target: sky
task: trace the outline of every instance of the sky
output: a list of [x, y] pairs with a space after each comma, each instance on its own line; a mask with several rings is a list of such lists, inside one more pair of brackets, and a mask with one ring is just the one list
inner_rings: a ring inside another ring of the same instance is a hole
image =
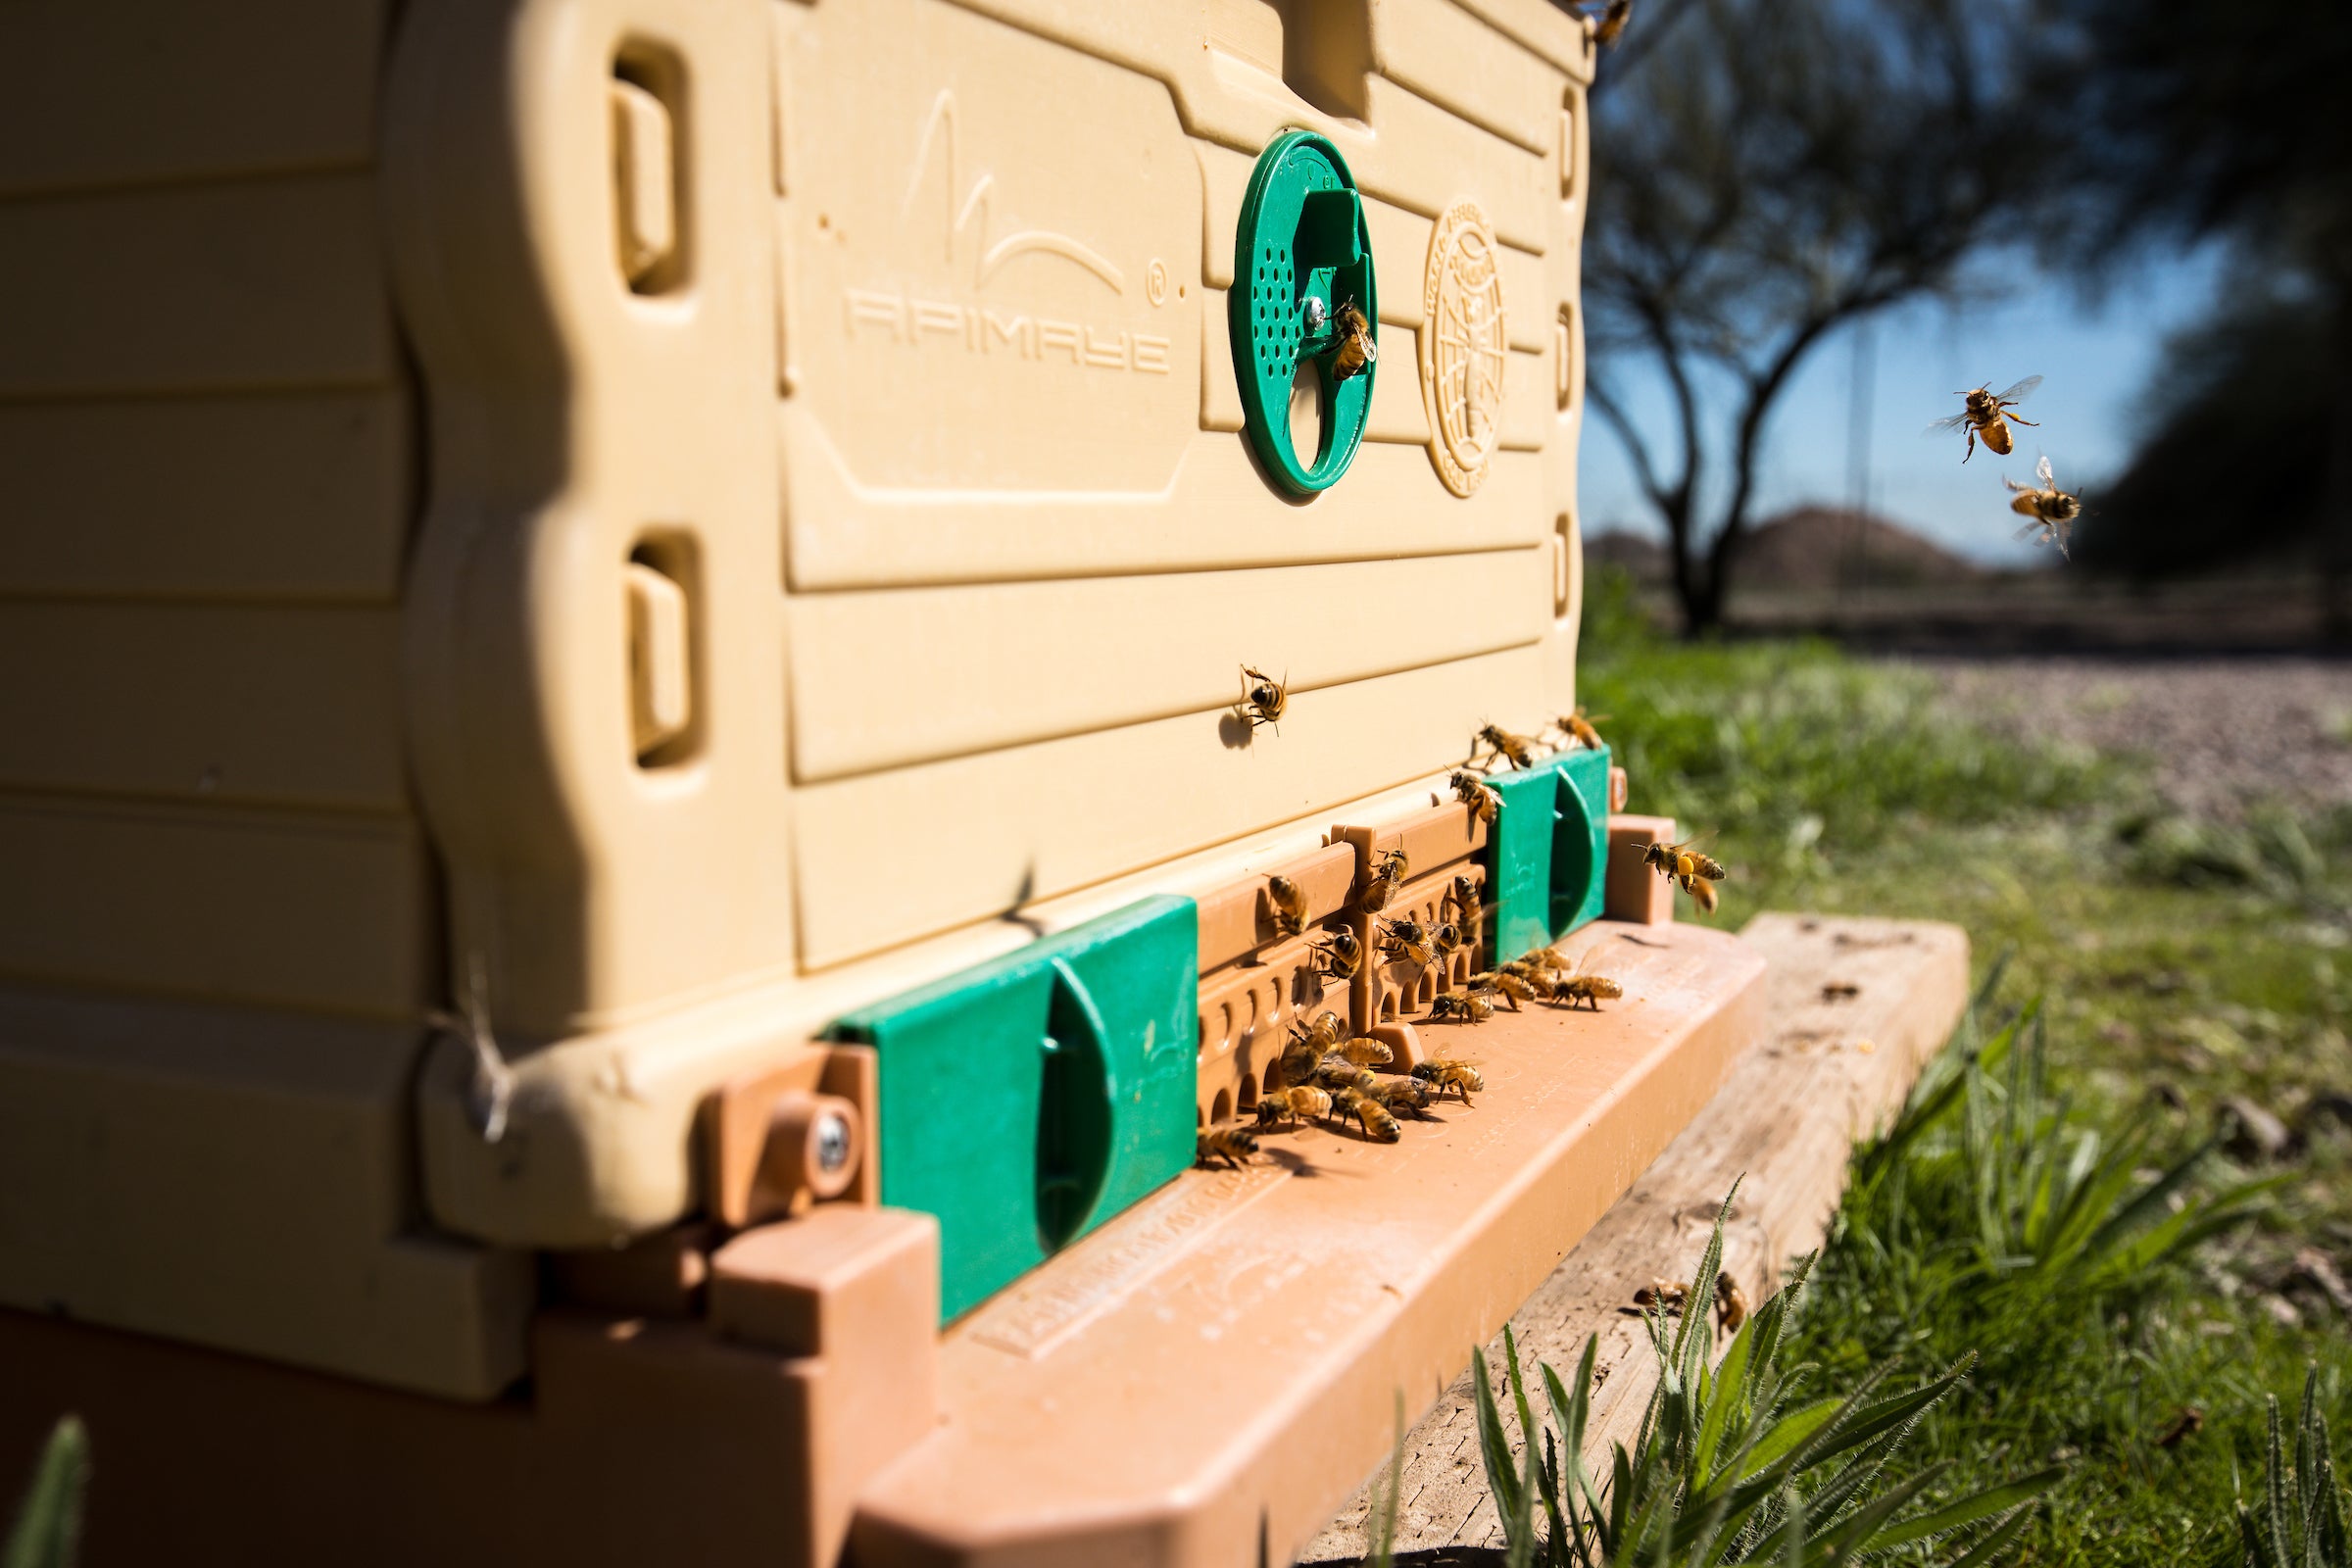
[[[2168, 334], [2210, 311], [2222, 275], [2219, 257], [2196, 253], [2145, 266], [2089, 301], [2071, 279], [2044, 276], [2021, 262], [2014, 290], [2002, 299], [1954, 307], [1929, 302], [1898, 309], [1822, 344], [1800, 369], [1772, 415], [1754, 519], [1805, 503], [1851, 505], [1865, 489], [1869, 508], [1968, 557], [1989, 564], [2031, 564], [2048, 554], [2015, 540], [2000, 476], [2029, 480], [2036, 458], [2046, 452], [2063, 488], [2082, 489], [2094, 509], [2098, 484], [2121, 474], [2135, 444], [2139, 407]], [[1581, 458], [1579, 515], [1587, 535], [1622, 527], [1663, 537], [1613, 429], [1589, 411]], [[2005, 461], [1982, 449], [1963, 466], [1963, 436], [1926, 437], [1925, 426], [1961, 409], [1960, 391], [1988, 381], [1996, 391], [2035, 373], [2045, 380], [2017, 411], [2041, 427], [2018, 429], [2015, 453]], [[1673, 454], [1671, 409], [1659, 388], [1632, 383], [1635, 417]], [[1711, 439], [1729, 444], [1730, 419], [1720, 412], [1708, 426]]]

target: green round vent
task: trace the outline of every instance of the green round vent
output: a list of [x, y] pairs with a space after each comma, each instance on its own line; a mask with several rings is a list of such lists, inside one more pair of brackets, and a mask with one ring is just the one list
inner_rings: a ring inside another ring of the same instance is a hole
[[[1295, 494], [1311, 494], [1329, 487], [1346, 471], [1360, 442], [1377, 368], [1378, 305], [1373, 260], [1360, 198], [1347, 164], [1329, 140], [1312, 132], [1290, 131], [1277, 138], [1261, 155], [1248, 187], [1237, 229], [1235, 274], [1229, 312], [1235, 363], [1250, 439], [1269, 473]], [[1311, 462], [1302, 461], [1292, 436], [1291, 406], [1299, 368], [1309, 363], [1316, 370], [1320, 433]], [[1365, 331], [1350, 349], [1349, 313], [1360, 316]]]

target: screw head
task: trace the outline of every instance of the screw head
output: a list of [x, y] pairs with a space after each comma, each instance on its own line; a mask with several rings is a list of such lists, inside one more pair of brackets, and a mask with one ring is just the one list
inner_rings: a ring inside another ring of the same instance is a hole
[[1304, 325], [1308, 331], [1318, 333], [1323, 330], [1327, 319], [1326, 308], [1321, 298], [1310, 296], [1304, 301], [1303, 310]]
[[840, 1171], [849, 1160], [851, 1146], [851, 1132], [847, 1121], [838, 1113], [822, 1115], [814, 1130], [815, 1154], [819, 1168], [829, 1174]]

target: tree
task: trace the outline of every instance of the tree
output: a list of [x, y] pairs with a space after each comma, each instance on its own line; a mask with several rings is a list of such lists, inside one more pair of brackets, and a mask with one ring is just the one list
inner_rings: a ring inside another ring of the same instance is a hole
[[[2245, 304], [2225, 312], [2202, 361], [2237, 360], [2237, 389], [2217, 369], [2218, 402], [2242, 412], [2247, 394], [2265, 390], [2318, 418], [2322, 473], [2306, 505], [2322, 538], [2324, 607], [2333, 634], [2352, 639], [2352, 9], [2338, 0], [2235, 0], [2228, 7], [2175, 0], [2066, 0], [2061, 46], [2043, 57], [2041, 92], [2077, 101], [2080, 118], [2060, 169], [2066, 208], [2046, 229], [2053, 252], [2097, 277], [2148, 246], [2220, 236], [2236, 248], [2240, 270], [2230, 291]], [[2258, 420], [2243, 418], [2159, 424], [2134, 470], [2148, 472], [2166, 441], [2196, 440], [2216, 466], [2262, 477], [2279, 466], [2279, 442]], [[2292, 375], [2293, 386], [2262, 388], [2264, 376]], [[2303, 338], [2278, 353], [2280, 335]]]
[[[1961, 287], [1968, 262], [2013, 233], [2040, 176], [2028, 140], [2037, 112], [2015, 63], [2028, 57], [2027, 24], [2009, 0], [1688, 0], [1636, 17], [1652, 34], [1614, 78], [1608, 57], [1593, 95], [1593, 201], [1584, 266], [1592, 357], [1590, 403], [1625, 444], [1640, 486], [1667, 528], [1676, 594], [1690, 632], [1719, 625], [1753, 501], [1770, 415], [1801, 363], [1836, 330], [1899, 302]], [[1672, 439], [1658, 439], [1633, 416], [1627, 384], [1643, 368], [1663, 381], [1675, 412]]]

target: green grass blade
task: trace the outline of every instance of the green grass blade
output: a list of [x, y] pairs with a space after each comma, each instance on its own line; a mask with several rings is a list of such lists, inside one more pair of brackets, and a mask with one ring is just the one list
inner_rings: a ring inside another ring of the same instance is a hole
[[78, 1418], [70, 1414], [58, 1422], [34, 1467], [32, 1478], [21, 1500], [1, 1562], [8, 1568], [72, 1568], [78, 1546], [82, 1498], [89, 1468], [87, 1432]]
[[2021, 1507], [2003, 1518], [1981, 1537], [1960, 1556], [1952, 1560], [1947, 1568], [1985, 1568], [2002, 1554], [2023, 1533], [2032, 1518], [2031, 1507]]
[[1755, 1324], [1752, 1318], [1740, 1327], [1716, 1371], [1713, 1392], [1703, 1416], [1694, 1450], [1690, 1484], [1695, 1489], [1706, 1488], [1713, 1479], [1716, 1454], [1726, 1429], [1736, 1412], [1744, 1408], [1747, 1364], [1752, 1348]]
[[1996, 1487], [1986, 1489], [1929, 1512], [1884, 1527], [1859, 1548], [1865, 1553], [1875, 1553], [1932, 1539], [2026, 1505], [2065, 1480], [2068, 1472], [2062, 1467], [2052, 1467]]
[[1494, 1396], [1491, 1376], [1482, 1349], [1473, 1349], [1475, 1417], [1482, 1458], [1498, 1515], [1506, 1521], [1518, 1516], [1520, 1505], [1516, 1474]]

